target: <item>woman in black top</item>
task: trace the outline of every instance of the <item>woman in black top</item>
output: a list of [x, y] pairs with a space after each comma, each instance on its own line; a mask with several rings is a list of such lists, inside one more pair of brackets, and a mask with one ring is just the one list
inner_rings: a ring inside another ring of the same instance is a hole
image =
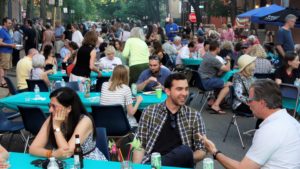
[[282, 67], [278, 68], [275, 72], [275, 80], [277, 84], [286, 83], [290, 84], [294, 84], [294, 81], [298, 78], [300, 78], [299, 68], [298, 70], [298, 68], [300, 63], [299, 61], [299, 57], [295, 52], [291, 51], [290, 52], [286, 52], [284, 59], [283, 63], [284, 62]]
[[74, 62], [76, 64], [75, 65], [70, 76], [70, 81], [79, 81], [84, 82], [88, 77], [89, 79], [91, 71], [98, 73], [98, 77], [102, 76], [101, 75], [101, 72], [95, 67], [96, 53], [95, 46], [98, 40], [98, 38], [95, 31], [90, 31], [88, 32], [87, 32], [82, 43], [82, 46], [78, 49], [77, 56]]

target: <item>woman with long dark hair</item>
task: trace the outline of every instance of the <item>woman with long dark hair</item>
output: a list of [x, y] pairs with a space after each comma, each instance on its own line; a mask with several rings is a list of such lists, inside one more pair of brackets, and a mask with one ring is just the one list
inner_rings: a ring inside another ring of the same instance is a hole
[[69, 88], [64, 87], [56, 90], [50, 94], [50, 100], [49, 109], [50, 115], [44, 123], [36, 137], [30, 147], [29, 153], [36, 156], [46, 157], [67, 158], [73, 155], [75, 146], [75, 135], [78, 134], [80, 138], [81, 147], [83, 151], [84, 158], [99, 160], [106, 160], [105, 156], [102, 154], [96, 146], [96, 133], [95, 126], [93, 120], [89, 115], [86, 110], [79, 97], [75, 91]]
[[43, 54], [45, 57], [45, 71], [53, 69], [53, 66], [56, 66], [57, 68], [57, 60], [53, 53], [53, 49], [52, 45], [45, 45], [43, 50]]

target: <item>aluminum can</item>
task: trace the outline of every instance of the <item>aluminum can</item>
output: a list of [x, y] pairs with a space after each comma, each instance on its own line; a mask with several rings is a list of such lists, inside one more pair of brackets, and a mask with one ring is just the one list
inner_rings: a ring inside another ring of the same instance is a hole
[[214, 169], [214, 163], [213, 159], [209, 158], [205, 158], [203, 161], [203, 169]]
[[134, 96], [137, 95], [137, 85], [134, 83], [132, 83], [131, 86], [132, 93]]
[[155, 152], [151, 154], [151, 169], [161, 169], [161, 154], [157, 152]]

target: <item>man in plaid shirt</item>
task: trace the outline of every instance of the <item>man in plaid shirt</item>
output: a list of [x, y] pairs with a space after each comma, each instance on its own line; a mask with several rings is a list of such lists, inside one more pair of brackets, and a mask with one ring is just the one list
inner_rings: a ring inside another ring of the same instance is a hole
[[133, 157], [133, 161], [136, 163], [149, 163], [150, 161], [151, 153], [158, 152], [162, 155], [162, 165], [167, 166], [171, 166], [193, 168], [194, 164], [195, 163], [203, 159], [206, 153], [202, 142], [197, 139], [197, 133], [206, 134], [204, 122], [199, 112], [185, 105], [185, 102], [189, 93], [188, 83], [185, 75], [179, 73], [175, 73], [168, 76], [165, 82], [165, 91], [168, 96], [167, 100], [163, 103], [149, 106], [144, 111], [140, 120], [137, 133], [137, 137], [141, 142], [143, 150], [135, 151]]

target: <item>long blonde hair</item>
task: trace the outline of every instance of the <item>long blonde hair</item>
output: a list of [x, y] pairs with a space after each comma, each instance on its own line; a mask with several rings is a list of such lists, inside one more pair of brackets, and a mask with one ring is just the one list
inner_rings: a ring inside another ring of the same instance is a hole
[[122, 84], [128, 85], [129, 83], [129, 77], [128, 68], [126, 66], [122, 65], [118, 65], [114, 68], [113, 73], [110, 80], [111, 84], [110, 83], [109, 90], [111, 91], [115, 91], [119, 86], [121, 89]]

